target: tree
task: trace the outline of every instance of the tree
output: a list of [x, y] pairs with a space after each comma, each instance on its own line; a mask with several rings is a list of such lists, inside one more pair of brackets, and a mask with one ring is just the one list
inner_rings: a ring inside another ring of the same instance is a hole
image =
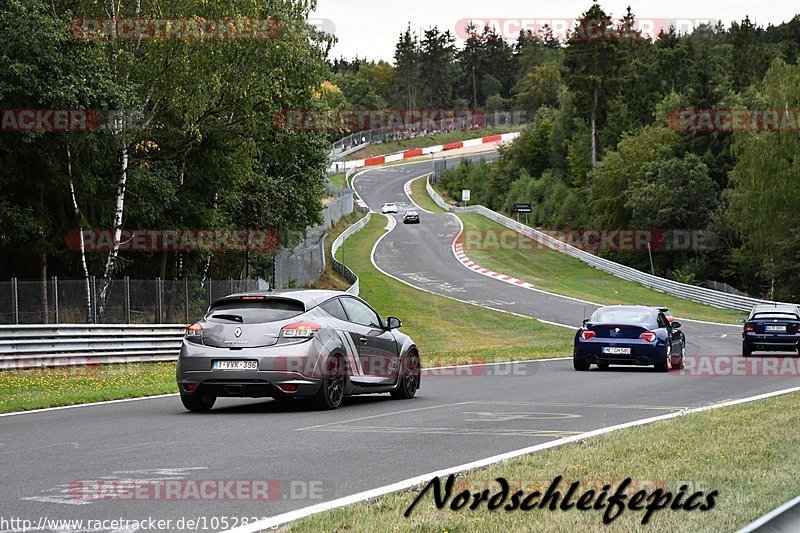
[[581, 16], [569, 38], [565, 52], [565, 65], [568, 70], [566, 81], [570, 89], [575, 95], [577, 104], [587, 116], [590, 127], [591, 158], [592, 166], [596, 166], [598, 161], [598, 129], [604, 126], [609, 102], [618, 91], [619, 83], [620, 56], [616, 29], [610, 18], [598, 4], [593, 4], [590, 9]]

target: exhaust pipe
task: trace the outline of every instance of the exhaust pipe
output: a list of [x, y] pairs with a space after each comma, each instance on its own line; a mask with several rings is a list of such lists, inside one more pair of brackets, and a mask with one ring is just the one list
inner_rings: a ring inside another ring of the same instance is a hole
[[241, 394], [243, 390], [243, 386], [241, 385], [230, 385], [226, 386], [226, 391], [230, 394]]

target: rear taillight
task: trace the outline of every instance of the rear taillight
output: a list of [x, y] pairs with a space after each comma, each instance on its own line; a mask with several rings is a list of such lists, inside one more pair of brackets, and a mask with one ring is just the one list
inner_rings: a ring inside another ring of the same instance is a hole
[[648, 342], [652, 342], [656, 340], [657, 337], [655, 333], [651, 332], [646, 332], [641, 334], [639, 338]]
[[201, 337], [203, 329], [199, 323], [195, 323], [187, 327], [186, 332], [186, 337]]
[[319, 332], [321, 328], [319, 324], [311, 322], [300, 322], [284, 327], [281, 331], [281, 336], [285, 338], [293, 338], [306, 339], [314, 337]]
[[596, 332], [589, 330], [585, 330], [582, 332], [582, 336], [583, 340], [588, 340], [593, 338], [597, 338], [597, 336]]
[[755, 330], [754, 326], [751, 324], [745, 324], [745, 331], [748, 332], [754, 332]]

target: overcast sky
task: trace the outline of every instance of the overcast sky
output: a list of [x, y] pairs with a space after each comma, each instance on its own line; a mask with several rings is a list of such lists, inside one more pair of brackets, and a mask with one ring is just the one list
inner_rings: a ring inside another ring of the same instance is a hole
[[[487, 20], [511, 35], [522, 25], [535, 27], [549, 21], [556, 25], [569, 23], [590, 7], [592, 1], [586, 0], [441, 0], [319, 0], [314, 17], [325, 19], [323, 27], [334, 28], [339, 41], [331, 57], [363, 57], [393, 61], [394, 47], [400, 34], [410, 21], [412, 28], [418, 30], [436, 25], [457, 35], [468, 19]], [[626, 1], [607, 0], [600, 3], [604, 10], [615, 18], [623, 15], [628, 5], [642, 22], [657, 27], [673, 20], [686, 27], [705, 19], [722, 20], [727, 27], [732, 20], [741, 20], [747, 15], [759, 25], [776, 24], [789, 20], [800, 11], [800, 2], [793, 0], [681, 0], [656, 1], [652, 0]]]

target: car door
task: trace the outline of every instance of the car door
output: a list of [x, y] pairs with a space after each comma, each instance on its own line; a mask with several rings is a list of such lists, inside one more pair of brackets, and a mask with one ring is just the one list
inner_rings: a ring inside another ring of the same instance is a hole
[[396, 340], [391, 332], [384, 329], [382, 320], [378, 314], [362, 301], [352, 297], [342, 297], [341, 302], [348, 316], [351, 328], [350, 332], [358, 352], [365, 383], [376, 385], [390, 385], [395, 383], [399, 367], [399, 355]]

